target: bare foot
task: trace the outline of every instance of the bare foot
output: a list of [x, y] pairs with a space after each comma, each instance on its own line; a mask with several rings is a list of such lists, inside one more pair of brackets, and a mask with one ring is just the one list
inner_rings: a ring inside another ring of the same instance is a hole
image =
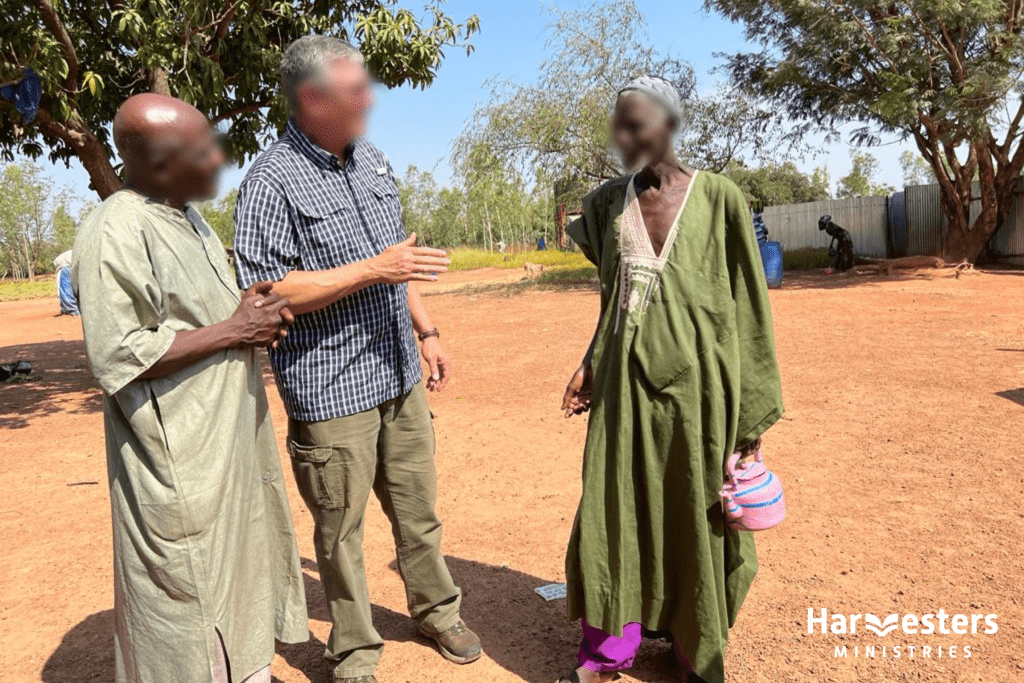
[[555, 683], [605, 683], [616, 680], [619, 676], [618, 672], [596, 672], [584, 667], [579, 667], [571, 674], [561, 678]]

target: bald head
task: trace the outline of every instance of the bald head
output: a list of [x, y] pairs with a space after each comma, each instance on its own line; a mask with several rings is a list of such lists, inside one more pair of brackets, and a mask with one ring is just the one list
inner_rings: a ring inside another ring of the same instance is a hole
[[[213, 137], [213, 131], [205, 116], [196, 108], [185, 102], [168, 96], [148, 93], [131, 97], [122, 104], [115, 116], [113, 123], [114, 142], [123, 161], [128, 183], [160, 199], [179, 199], [186, 201], [203, 198], [215, 189], [217, 174], [223, 162], [223, 156]], [[183, 193], [190, 196], [174, 197]]]

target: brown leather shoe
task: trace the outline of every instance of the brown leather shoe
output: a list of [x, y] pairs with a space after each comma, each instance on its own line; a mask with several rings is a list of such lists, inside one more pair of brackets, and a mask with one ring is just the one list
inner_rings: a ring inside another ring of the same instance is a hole
[[458, 664], [467, 664], [480, 658], [483, 653], [479, 637], [461, 620], [459, 622], [447, 630], [439, 634], [423, 634], [436, 643], [442, 656], [451, 661]]

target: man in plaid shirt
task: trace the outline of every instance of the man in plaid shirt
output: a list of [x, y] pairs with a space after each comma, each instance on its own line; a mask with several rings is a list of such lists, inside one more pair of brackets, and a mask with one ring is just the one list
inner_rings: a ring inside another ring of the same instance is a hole
[[[288, 447], [299, 491], [314, 517], [316, 555], [332, 621], [325, 657], [333, 664], [335, 682], [372, 683], [383, 642], [373, 626], [362, 553], [363, 519], [370, 492], [374, 490], [391, 522], [411, 616], [447, 659], [465, 664], [481, 657], [480, 639], [460, 619], [461, 592], [453, 583], [440, 550], [441, 524], [435, 513], [436, 485], [433, 425], [424, 390], [441, 391], [451, 377], [450, 363], [418, 292], [408, 282], [436, 280], [450, 262], [443, 251], [415, 246], [415, 234], [406, 238], [394, 174], [384, 154], [362, 138], [371, 101], [370, 80], [357, 50], [341, 40], [309, 35], [293, 43], [284, 54], [281, 67], [282, 86], [293, 115], [283, 136], [258, 158], [240, 187], [236, 209], [235, 252], [240, 286], [246, 288], [256, 281], [274, 281], [274, 292], [288, 299], [296, 321], [270, 356], [289, 418]], [[424, 385], [413, 330], [422, 344], [420, 352], [431, 372]]]

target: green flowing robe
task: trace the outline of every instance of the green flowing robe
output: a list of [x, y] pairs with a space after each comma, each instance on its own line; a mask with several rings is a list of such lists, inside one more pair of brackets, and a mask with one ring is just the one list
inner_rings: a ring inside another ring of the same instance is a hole
[[239, 293], [222, 245], [194, 209], [185, 214], [123, 189], [109, 198], [81, 224], [74, 250], [73, 279], [80, 303], [87, 358], [104, 391], [104, 415], [113, 528], [116, 676], [117, 683], [209, 683], [221, 640], [234, 681], [241, 680], [272, 662], [276, 639], [302, 643], [309, 638], [301, 568], [265, 392], [255, 350], [238, 348], [220, 352], [158, 380], [138, 378], [167, 351], [176, 333], [227, 320], [239, 304]]
[[783, 410], [765, 276], [745, 195], [731, 181], [710, 173], [697, 173], [665, 249], [660, 277], [648, 258], [635, 260], [622, 278], [624, 215], [631, 177], [610, 181], [583, 200], [584, 215], [569, 227], [569, 234], [600, 271], [602, 309], [592, 361], [594, 384], [583, 468], [583, 491], [567, 556], [570, 619], [581, 618], [612, 635], [621, 635], [623, 624], [638, 622], [651, 631], [669, 631], [700, 677], [709, 683], [723, 683], [726, 637], [758, 568], [752, 534], [727, 529], [719, 496], [727, 455], [757, 437], [780, 418]]

